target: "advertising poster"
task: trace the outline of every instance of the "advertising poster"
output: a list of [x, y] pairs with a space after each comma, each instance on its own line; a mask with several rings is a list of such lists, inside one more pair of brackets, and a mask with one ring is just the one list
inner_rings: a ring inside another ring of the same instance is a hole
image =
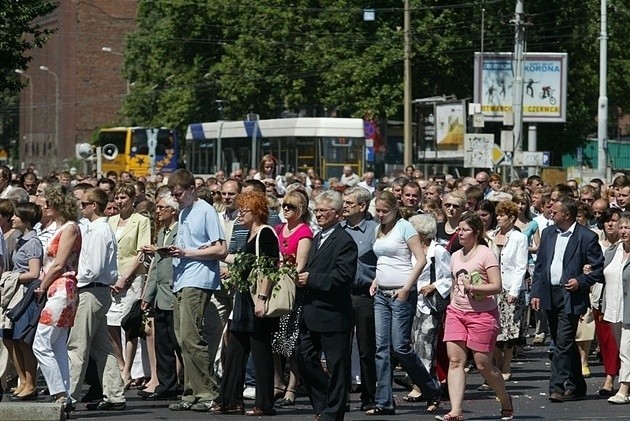
[[437, 144], [448, 145], [463, 145], [466, 123], [465, 108], [463, 103], [459, 102], [458, 103], [442, 104], [436, 105], [436, 140]]
[[[568, 57], [566, 53], [526, 53], [524, 62], [523, 93], [523, 122], [566, 122], [566, 113], [567, 69]], [[512, 111], [513, 107], [515, 64], [512, 53], [475, 53], [475, 70], [474, 99], [476, 103], [480, 103], [483, 114], [488, 121], [502, 121], [504, 114]]]

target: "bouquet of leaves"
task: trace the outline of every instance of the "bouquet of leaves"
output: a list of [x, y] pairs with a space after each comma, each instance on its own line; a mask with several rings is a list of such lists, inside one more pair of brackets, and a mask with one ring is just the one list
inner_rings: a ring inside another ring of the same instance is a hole
[[254, 283], [257, 278], [261, 283], [263, 279], [269, 280], [272, 286], [272, 296], [280, 289], [279, 280], [286, 275], [290, 276], [294, 280], [297, 276], [297, 268], [294, 260], [289, 259], [282, 261], [269, 256], [258, 256], [248, 253], [237, 253], [233, 263], [230, 268], [230, 276], [225, 282], [226, 287], [230, 288], [234, 288], [241, 292], [245, 292], [249, 291], [254, 287]]

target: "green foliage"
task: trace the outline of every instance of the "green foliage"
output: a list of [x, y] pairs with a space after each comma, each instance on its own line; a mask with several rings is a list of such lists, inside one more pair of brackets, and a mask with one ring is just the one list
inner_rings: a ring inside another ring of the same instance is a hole
[[[51, 13], [58, 6], [58, 2], [53, 2], [37, 0], [22, 1], [16, 0], [3, 0], [0, 9], [0, 94], [15, 93], [22, 89], [22, 84], [13, 70], [18, 69], [26, 70], [31, 59], [28, 54], [29, 50], [42, 47], [55, 30], [44, 29], [38, 24], [32, 23], [36, 18], [43, 17]], [[0, 96], [0, 102], [4, 98]]]
[[[378, 118], [401, 118], [403, 106], [403, 2], [399, 0], [319, 0], [237, 2], [233, 0], [139, 0], [138, 30], [127, 38], [125, 73], [134, 86], [121, 111], [134, 125], [173, 125], [183, 132], [189, 123], [216, 120], [221, 117], [215, 101], [223, 100], [224, 119], [240, 119], [249, 112], [259, 113], [263, 119], [279, 117], [284, 111], [321, 115], [356, 116], [372, 115]], [[514, 51], [514, 27], [510, 24], [514, 11], [515, 1], [411, 0], [413, 98], [455, 93], [460, 99], [473, 97], [473, 53], [481, 50], [481, 19], [484, 8], [484, 52]], [[524, 7], [532, 25], [526, 30], [527, 52], [567, 52], [569, 56], [568, 124], [539, 124], [539, 149], [560, 152], [572, 149], [596, 129], [599, 63], [599, 2], [587, 1], [527, 0]], [[610, 109], [630, 109], [630, 57], [626, 24], [630, 16], [629, 7], [625, 0], [609, 0], [609, 83], [608, 94]], [[376, 9], [376, 22], [364, 22], [361, 15], [365, 6]]]

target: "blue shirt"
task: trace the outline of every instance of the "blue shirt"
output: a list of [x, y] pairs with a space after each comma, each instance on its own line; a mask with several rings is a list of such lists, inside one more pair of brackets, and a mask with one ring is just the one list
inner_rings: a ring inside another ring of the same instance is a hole
[[[176, 245], [184, 249], [198, 249], [204, 246], [209, 246], [220, 240], [225, 240], [219, 217], [215, 209], [205, 201], [197, 199], [192, 205], [180, 211]], [[173, 292], [177, 292], [183, 288], [190, 287], [204, 289], [217, 290], [221, 288], [219, 263], [218, 259], [197, 259], [183, 257], [185, 258], [173, 258]]]

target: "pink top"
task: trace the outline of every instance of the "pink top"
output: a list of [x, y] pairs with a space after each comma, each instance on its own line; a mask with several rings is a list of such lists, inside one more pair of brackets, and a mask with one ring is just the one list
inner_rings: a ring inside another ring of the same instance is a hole
[[467, 261], [462, 260], [463, 250], [461, 249], [454, 253], [451, 258], [451, 263], [453, 282], [451, 297], [451, 305], [456, 309], [466, 312], [475, 312], [490, 311], [497, 307], [497, 303], [493, 296], [488, 296], [479, 300], [477, 300], [464, 292], [463, 277], [478, 272], [481, 282], [485, 284], [488, 283], [488, 279], [487, 270], [492, 267], [498, 267], [499, 264], [494, 253], [487, 246], [479, 245], [473, 256]]
[[313, 239], [313, 234], [311, 228], [306, 223], [301, 223], [294, 232], [287, 237], [284, 237], [283, 233], [286, 223], [274, 227], [278, 236], [279, 242], [279, 250], [285, 260], [289, 260], [295, 262], [295, 258], [297, 251], [299, 241], [304, 238]]

